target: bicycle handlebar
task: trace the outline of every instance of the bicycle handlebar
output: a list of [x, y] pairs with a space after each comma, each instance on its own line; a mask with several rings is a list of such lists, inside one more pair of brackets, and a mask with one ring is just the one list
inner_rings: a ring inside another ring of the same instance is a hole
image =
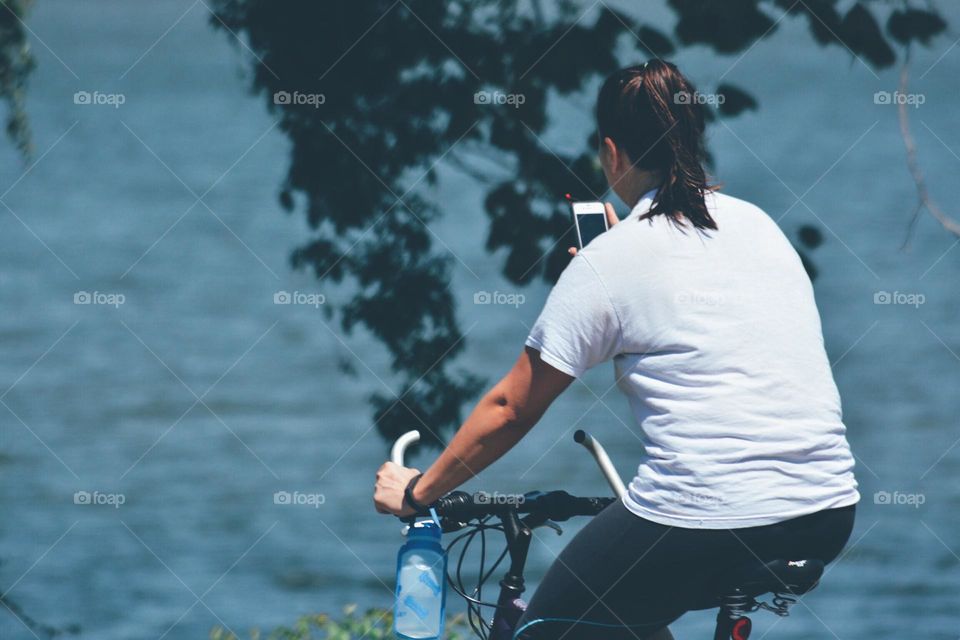
[[519, 496], [503, 496], [496, 494], [477, 493], [472, 495], [462, 491], [454, 491], [439, 499], [433, 506], [438, 516], [452, 523], [460, 523], [473, 519], [493, 515], [501, 515], [509, 511], [514, 511], [519, 514], [531, 514], [540, 520], [564, 521], [575, 516], [595, 516], [616, 499], [604, 497], [576, 497], [564, 491], [532, 492]]
[[[533, 492], [519, 496], [507, 496], [479, 493], [471, 495], [461, 491], [454, 491], [439, 499], [433, 506], [439, 516], [455, 527], [456, 523], [492, 515], [500, 515], [511, 510], [521, 514], [533, 514], [537, 519], [560, 521], [579, 515], [593, 516], [613, 502], [615, 498], [585, 497], [575, 497], [564, 491]], [[581, 429], [574, 434], [574, 441], [583, 445], [593, 456], [618, 499], [626, 492], [624, 485], [601, 444]], [[420, 439], [420, 431], [412, 430], [400, 436], [391, 448], [391, 461], [405, 467], [405, 455], [408, 448]]]
[[[622, 497], [625, 493], [625, 487], [620, 477], [601, 444], [584, 430], [578, 430], [574, 435], [574, 441], [584, 446], [593, 456], [605, 478], [617, 497]], [[406, 450], [420, 440], [420, 433], [416, 430], [411, 430], [400, 436], [394, 443], [391, 449], [391, 461], [400, 466], [405, 466], [405, 458]]]

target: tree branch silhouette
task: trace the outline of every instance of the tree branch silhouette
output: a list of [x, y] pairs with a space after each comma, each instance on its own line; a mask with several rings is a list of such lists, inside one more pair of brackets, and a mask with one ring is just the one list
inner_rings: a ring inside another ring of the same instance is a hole
[[[906, 151], [906, 158], [909, 171], [916, 188], [918, 202], [912, 214], [908, 229], [907, 236], [904, 241], [904, 248], [909, 242], [910, 234], [924, 208], [938, 221], [945, 230], [956, 235], [960, 236], [960, 221], [950, 216], [930, 194], [924, 174], [919, 163], [917, 145], [911, 132], [908, 105], [903, 100], [897, 104], [899, 127]], [[907, 49], [904, 62], [900, 69], [898, 89], [901, 95], [906, 95], [909, 88], [909, 80], [910, 66], [909, 49]]]
[[[814, 44], [853, 54], [879, 70], [897, 61], [891, 42], [929, 40], [943, 22], [933, 10], [906, 8], [892, 12], [885, 33], [874, 7], [860, 2], [841, 12], [838, 1], [757, 0], [731, 3], [712, 0], [667, 0], [676, 21], [670, 31], [609, 7], [569, 1], [523, 3], [511, 0], [450, 0], [443, 2], [372, 0], [353, 4], [257, 0], [213, 0], [213, 27], [241, 35], [252, 51], [252, 91], [262, 96], [292, 144], [290, 167], [279, 197], [285, 209], [304, 211], [313, 237], [292, 254], [292, 264], [332, 283], [350, 282], [356, 294], [338, 310], [341, 329], [348, 333], [361, 326], [383, 343], [391, 357], [391, 371], [400, 381], [395, 394], [376, 394], [371, 398], [376, 426], [388, 440], [411, 428], [426, 429], [431, 444], [440, 444], [443, 432], [460, 425], [461, 407], [479, 391], [483, 381], [452, 364], [465, 345], [449, 284], [458, 262], [429, 229], [441, 215], [466, 215], [453, 202], [440, 209], [427, 188], [436, 181], [435, 164], [441, 162], [471, 176], [486, 193], [484, 208], [489, 221], [485, 249], [502, 259], [501, 271], [508, 280], [521, 286], [538, 278], [553, 282], [566, 264], [570, 219], [560, 194], [598, 198], [606, 188], [588, 135], [576, 151], [546, 148], [544, 140], [551, 125], [547, 106], [559, 97], [591, 90], [599, 79], [620, 66], [625, 52], [633, 59], [669, 56], [684, 47], [705, 46], [722, 55], [739, 55], [776, 32], [781, 19], [805, 19]], [[727, 99], [711, 118], [732, 117], [759, 105], [747, 90], [725, 83], [710, 88]], [[812, 278], [816, 271], [805, 252], [819, 245], [823, 236], [813, 227], [800, 228], [798, 250]], [[490, 155], [510, 174], [506, 178], [465, 159]], [[326, 100], [315, 108], [276, 96], [322, 94]], [[490, 96], [522, 96], [522, 104], [496, 104]]]

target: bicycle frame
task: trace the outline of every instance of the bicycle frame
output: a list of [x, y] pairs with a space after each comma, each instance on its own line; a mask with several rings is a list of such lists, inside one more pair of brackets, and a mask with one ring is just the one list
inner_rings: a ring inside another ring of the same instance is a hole
[[532, 530], [521, 519], [515, 510], [510, 510], [501, 518], [504, 528], [510, 562], [510, 567], [500, 583], [500, 591], [492, 624], [490, 640], [511, 640], [520, 618], [526, 609], [526, 602], [522, 600], [521, 596], [525, 589], [524, 570], [532, 535]]

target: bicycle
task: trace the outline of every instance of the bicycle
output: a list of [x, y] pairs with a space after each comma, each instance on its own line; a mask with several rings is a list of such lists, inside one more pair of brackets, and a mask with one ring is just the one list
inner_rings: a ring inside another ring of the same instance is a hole
[[[591, 453], [616, 497], [577, 497], [561, 490], [527, 492], [520, 501], [478, 500], [464, 491], [454, 491], [439, 499], [433, 506], [444, 534], [467, 529], [446, 546], [447, 553], [465, 539], [454, 576], [447, 572], [447, 583], [468, 603], [468, 624], [478, 637], [485, 640], [512, 640], [519, 620], [526, 609], [526, 602], [520, 597], [525, 590], [524, 571], [533, 529], [546, 525], [562, 535], [559, 523], [577, 516], [594, 516], [624, 495], [625, 487], [601, 444], [583, 430], [577, 430], [573, 439]], [[817, 586], [824, 569], [823, 561], [802, 557], [798, 559], [778, 559], [762, 564], [753, 563], [737, 568], [723, 576], [724, 587], [704, 598], [694, 610], [718, 608], [714, 640], [748, 640], [753, 623], [747, 614], [763, 609], [780, 616], [789, 616], [789, 608], [801, 596]], [[468, 594], [462, 578], [462, 566], [469, 546], [478, 535], [482, 539], [479, 577], [476, 587]], [[500, 591], [496, 603], [482, 601], [482, 586], [508, 555], [510, 567], [499, 583]], [[491, 530], [503, 532], [507, 545], [488, 571], [484, 569], [486, 554], [486, 532]], [[391, 461], [403, 467], [406, 449], [420, 439], [419, 431], [410, 431], [398, 438], [391, 449]], [[483, 616], [482, 607], [494, 607], [494, 617], [488, 622]], [[756, 599], [769, 593], [773, 596], [770, 602]]]

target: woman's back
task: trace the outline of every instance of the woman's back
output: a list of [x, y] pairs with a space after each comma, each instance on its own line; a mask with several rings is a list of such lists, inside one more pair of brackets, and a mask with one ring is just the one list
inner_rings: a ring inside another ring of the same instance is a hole
[[643, 220], [655, 193], [642, 197], [630, 216], [588, 245], [563, 273], [528, 341], [548, 363], [574, 376], [611, 357], [615, 362], [617, 383], [630, 402], [646, 451], [624, 503], [636, 514], [662, 524], [698, 528], [727, 528], [759, 526], [830, 508], [854, 504], [859, 498], [837, 392], [823, 346], [820, 323], [811, 285], [797, 255], [775, 223], [756, 206], [716, 192], [706, 194], [706, 204], [719, 229], [700, 232], [662, 215]]

